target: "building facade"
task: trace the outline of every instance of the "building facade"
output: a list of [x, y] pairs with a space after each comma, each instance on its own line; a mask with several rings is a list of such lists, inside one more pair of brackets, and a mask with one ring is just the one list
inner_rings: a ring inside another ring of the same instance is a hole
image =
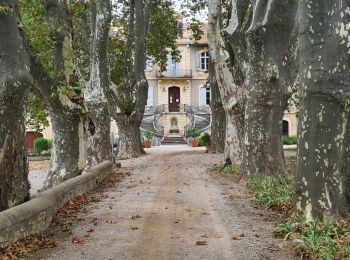
[[[207, 83], [208, 77], [209, 54], [206, 30], [200, 40], [196, 41], [193, 36], [191, 31], [187, 30], [180, 19], [179, 21], [179, 33], [177, 41], [177, 45], [181, 55], [181, 59], [179, 63], [169, 55], [167, 62], [167, 70], [162, 72], [156, 64], [147, 64], [145, 69], [146, 75], [149, 85], [148, 100], [143, 122], [141, 126], [141, 132], [148, 130], [155, 132], [160, 139], [169, 138], [181, 138], [185, 137], [188, 131], [194, 128], [201, 132], [210, 132], [211, 120], [210, 107], [211, 93], [210, 88]], [[295, 109], [290, 112], [286, 111], [283, 120], [283, 135], [296, 136], [297, 132], [297, 122]], [[43, 133], [45, 138], [52, 138], [52, 131], [50, 125]], [[116, 124], [112, 119], [111, 131], [113, 135], [117, 135], [118, 131]]]
[[[184, 136], [186, 131], [193, 127], [199, 130], [207, 130], [210, 124], [210, 118], [207, 116], [211, 114], [209, 105], [211, 97], [210, 89], [207, 85], [209, 58], [209, 54], [206, 33], [199, 41], [195, 41], [191, 32], [182, 26], [182, 22], [179, 20], [179, 36], [177, 40], [177, 45], [181, 55], [181, 61], [177, 62], [171, 55], [168, 55], [167, 66], [167, 71], [161, 71], [157, 65], [151, 65], [146, 67], [146, 76], [149, 84], [148, 101], [145, 117], [147, 118], [148, 114], [157, 111], [161, 114], [156, 123], [162, 130], [160, 131], [164, 137], [175, 136]], [[159, 132], [160, 129], [155, 129]]]

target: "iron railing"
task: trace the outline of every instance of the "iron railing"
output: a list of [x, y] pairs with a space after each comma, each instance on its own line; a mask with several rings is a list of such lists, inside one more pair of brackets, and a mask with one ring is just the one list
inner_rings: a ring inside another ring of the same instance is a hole
[[163, 71], [157, 71], [157, 78], [192, 78], [192, 69], [176, 69], [172, 70]]

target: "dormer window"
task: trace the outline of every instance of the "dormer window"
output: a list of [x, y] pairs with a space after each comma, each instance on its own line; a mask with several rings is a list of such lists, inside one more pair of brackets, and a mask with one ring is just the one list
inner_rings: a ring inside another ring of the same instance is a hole
[[209, 68], [209, 52], [202, 52], [200, 56], [200, 61], [201, 69], [204, 70], [208, 70]]

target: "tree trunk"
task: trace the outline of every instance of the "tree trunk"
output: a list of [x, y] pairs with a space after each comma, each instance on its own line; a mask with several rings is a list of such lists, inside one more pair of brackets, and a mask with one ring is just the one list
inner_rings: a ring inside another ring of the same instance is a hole
[[[46, 17], [54, 39], [54, 51], [55, 77], [51, 77], [48, 71], [43, 67], [36, 54], [25, 31], [21, 31], [22, 38], [25, 44], [25, 47], [30, 57], [30, 71], [34, 80], [35, 86], [43, 99], [48, 106], [53, 128], [53, 145], [49, 172], [46, 178], [44, 189], [47, 189], [81, 173], [84, 167], [83, 127], [81, 115], [83, 110], [81, 93], [75, 92], [74, 96], [70, 97], [73, 92], [70, 88], [73, 86], [77, 87], [80, 83], [77, 74], [78, 69], [75, 64], [75, 60], [70, 27], [69, 12], [65, 9], [63, 1], [53, 0], [44, 0], [43, 2], [46, 12]], [[64, 87], [68, 88], [69, 96], [64, 88]]]
[[211, 137], [210, 151], [214, 153], [223, 153], [225, 149], [226, 129], [226, 113], [223, 107], [217, 81], [215, 74], [215, 70], [211, 64], [209, 72], [209, 80], [211, 92], [211, 100], [210, 104], [212, 116]]
[[6, 10], [0, 10], [0, 55], [1, 59], [0, 66], [0, 162], [0, 211], [17, 205], [29, 199], [29, 190], [28, 173], [27, 156], [25, 136], [25, 112], [24, 105], [26, 92], [31, 82], [31, 78], [28, 70], [29, 66], [29, 60], [24, 50], [18, 28], [18, 19], [15, 10], [15, 2], [10, 0], [0, 0], [0, 6]]
[[299, 35], [300, 63], [300, 114], [298, 128], [298, 139], [297, 180], [296, 185], [297, 201], [296, 205], [298, 213], [304, 214], [310, 219], [314, 216], [322, 217], [325, 211], [339, 216], [348, 217], [350, 197], [350, 179], [349, 175], [350, 155], [350, 127], [349, 122], [350, 118], [349, 99], [350, 95], [349, 80], [349, 30], [350, 17], [349, 13], [350, 3], [344, 0], [336, 1], [321, 0], [316, 2], [312, 1], [303, 1], [299, 3], [300, 16]]
[[[244, 137], [245, 151], [243, 167], [246, 174], [252, 176], [261, 174], [264, 175], [285, 175], [286, 169], [283, 151], [282, 138], [282, 122], [283, 116], [287, 103], [287, 93], [286, 84], [284, 87], [279, 81], [279, 79], [265, 79], [264, 75], [258, 75], [252, 71], [261, 71], [260, 67], [256, 66], [248, 75], [248, 93], [245, 114], [245, 130]], [[252, 65], [257, 63], [251, 63]]]
[[[124, 64], [124, 74], [120, 84], [112, 89], [108, 94], [109, 101], [112, 106], [116, 104], [121, 111], [119, 113], [112, 109], [112, 114], [117, 123], [119, 139], [119, 150], [116, 158], [125, 159], [139, 156], [145, 153], [141, 144], [140, 127], [144, 113], [145, 107], [147, 103], [148, 83], [144, 72], [146, 47], [146, 30], [148, 21], [145, 20], [145, 10], [147, 11], [152, 1], [141, 1], [131, 1], [129, 19], [127, 38], [127, 42]], [[133, 45], [133, 49], [129, 48]]]
[[127, 159], [140, 156], [140, 155], [145, 154], [145, 152], [142, 147], [140, 130], [141, 120], [139, 120], [139, 117], [132, 116], [120, 115], [116, 121], [117, 122], [119, 139], [119, 143], [117, 157], [119, 159]]
[[88, 168], [103, 162], [105, 160], [111, 160], [110, 129], [110, 116], [108, 104], [105, 94], [109, 88], [109, 71], [107, 55], [107, 42], [111, 19], [111, 4], [109, 0], [99, 0], [95, 3], [91, 3], [91, 8], [92, 34], [90, 56], [90, 80], [86, 87], [84, 95], [84, 103], [89, 112], [86, 121], [85, 119], [86, 139], [86, 167]]
[[[246, 175], [277, 175], [286, 173], [282, 143], [282, 123], [283, 113], [289, 97], [288, 88], [293, 82], [293, 74], [291, 46], [294, 44], [293, 39], [294, 21], [296, 13], [296, 0], [281, 1], [277, 0], [255, 0], [250, 7], [243, 8], [243, 1], [233, 0], [231, 18], [225, 32], [227, 41], [231, 49], [230, 56], [233, 61], [234, 68], [240, 68], [232, 71], [242, 72], [233, 76], [236, 81], [244, 80], [245, 90], [245, 97], [244, 112], [236, 114], [238, 120], [240, 114], [244, 115], [243, 170]], [[237, 107], [242, 111], [242, 107]]]
[[49, 172], [46, 178], [44, 186], [46, 189], [59, 184], [69, 179], [80, 175], [84, 167], [84, 157], [83, 136], [84, 134], [83, 125], [79, 115], [74, 114], [63, 108], [59, 108], [58, 110], [50, 111], [52, 127], [52, 131], [55, 133], [53, 137], [53, 143], [50, 167]]
[[45, 179], [44, 189], [47, 189], [81, 173], [84, 167], [84, 155], [83, 144], [84, 140], [82, 120], [79, 114], [80, 107], [64, 97], [57, 97], [58, 82], [50, 77], [48, 73], [43, 67], [30, 43], [25, 31], [21, 30], [21, 35], [26, 49], [30, 58], [30, 71], [34, 80], [34, 84], [44, 101], [48, 106], [52, 125], [53, 135], [53, 143], [50, 166], [49, 172]]
[[231, 115], [227, 113], [226, 114], [226, 131], [225, 148], [224, 152], [225, 156], [225, 161], [228, 162], [228, 161], [235, 164], [240, 165], [241, 165], [243, 156], [243, 149], [241, 149], [243, 141], [242, 142], [243, 131], [243, 127], [242, 120], [237, 120], [237, 117]]
[[244, 86], [239, 81], [235, 80], [234, 75], [240, 74], [236, 67], [232, 64], [233, 59], [231, 59], [227, 44], [222, 36], [221, 26], [222, 22], [221, 11], [221, 1], [217, 0], [213, 0], [208, 2], [208, 41], [212, 65], [215, 72], [215, 76], [218, 86], [223, 107], [225, 111], [226, 122], [225, 147], [225, 160], [230, 161], [236, 164], [241, 164], [243, 152], [243, 143], [244, 99], [245, 99]]

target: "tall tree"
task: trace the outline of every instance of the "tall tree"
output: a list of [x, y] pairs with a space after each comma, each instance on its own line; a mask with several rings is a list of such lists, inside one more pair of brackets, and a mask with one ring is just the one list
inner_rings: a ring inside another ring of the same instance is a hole
[[350, 61], [349, 46], [350, 2], [344, 0], [336, 1], [324, 0], [314, 1], [304, 0], [299, 2], [300, 17], [299, 24], [299, 49], [300, 53], [299, 64], [300, 91], [299, 95], [300, 103], [300, 113], [298, 130], [297, 186], [297, 211], [310, 217], [315, 216], [322, 216], [325, 211], [342, 216], [348, 216], [350, 199], [349, 195], [350, 179], [349, 175], [350, 157], [350, 130], [349, 120], [350, 112], [349, 108], [350, 86], [349, 67]]
[[244, 114], [245, 92], [245, 88], [241, 81], [243, 76], [240, 70], [238, 62], [235, 62], [232, 51], [230, 54], [225, 37], [222, 34], [223, 28], [227, 25], [229, 16], [224, 10], [225, 2], [218, 0], [208, 2], [208, 41], [211, 58], [211, 61], [221, 96], [222, 103], [226, 113], [226, 130], [225, 153], [225, 159], [238, 164], [242, 164], [242, 157], [244, 149], [243, 143], [244, 127]]
[[[82, 90], [84, 86], [79, 80], [73, 47], [72, 28], [70, 13], [62, 1], [54, 0], [44, 0], [42, 6], [41, 2], [35, 1], [28, 3], [22, 3], [20, 10], [25, 28], [22, 32], [22, 37], [25, 43], [27, 51], [30, 57], [30, 70], [39, 94], [42, 99], [48, 106], [53, 132], [53, 145], [51, 159], [50, 169], [45, 182], [45, 187], [48, 188], [80, 174], [84, 167], [84, 156], [83, 141], [84, 133], [82, 117]], [[40, 44], [44, 35], [46, 40], [46, 44]], [[46, 53], [53, 54], [51, 56]]]
[[99, 164], [105, 160], [110, 160], [111, 155], [110, 144], [110, 123], [111, 117], [109, 111], [109, 105], [105, 95], [108, 90], [110, 85], [109, 74], [109, 67], [107, 55], [107, 43], [110, 29], [112, 4], [110, 0], [96, 0], [96, 2], [92, 2], [90, 10], [91, 16], [91, 36], [90, 59], [90, 79], [84, 91], [84, 104], [88, 112], [87, 117], [85, 120], [86, 137], [86, 167], [88, 167]]
[[108, 96], [112, 109], [112, 116], [116, 121], [118, 126], [119, 142], [119, 151], [117, 156], [122, 159], [136, 157], [144, 153], [141, 143], [140, 127], [147, 101], [148, 83], [144, 72], [146, 59], [151, 59], [154, 63], [158, 63], [162, 70], [164, 70], [168, 52], [171, 52], [174, 57], [179, 54], [176, 49], [177, 27], [177, 21], [171, 6], [170, 2], [162, 0], [150, 0], [143, 1], [129, 0], [125, 0], [123, 7], [123, 14], [115, 21], [117, 30], [112, 36], [110, 48], [111, 77], [113, 84]]
[[[226, 98], [232, 123], [237, 128], [238, 143], [243, 154], [243, 169], [247, 175], [261, 174], [266, 175], [285, 174], [285, 166], [281, 136], [283, 114], [290, 96], [288, 88], [293, 82], [292, 52], [294, 23], [296, 12], [296, 0], [283, 1], [273, 0], [266, 1], [258, 0], [254, 1], [232, 0], [229, 9], [229, 19], [226, 25], [220, 22], [220, 12], [227, 9], [220, 8], [222, 3], [213, 0], [211, 14], [214, 19], [214, 23], [220, 30], [216, 29], [217, 35], [221, 35], [223, 39], [218, 42], [224, 52], [217, 48], [215, 54], [228, 55], [222, 59], [225, 63], [221, 62], [221, 67], [218, 67], [217, 74], [223, 73], [223, 79], [227, 81], [232, 88], [224, 88], [223, 94], [228, 93]], [[231, 71], [232, 77], [227, 71]]]
[[19, 32], [19, 21], [15, 9], [16, 2], [12, 0], [0, 0], [0, 98], [0, 200], [0, 211], [10, 208], [23, 202], [29, 198], [28, 166], [27, 164], [25, 136], [25, 110], [24, 106], [26, 93], [31, 82], [31, 77], [29, 71], [29, 60], [22, 43]]

